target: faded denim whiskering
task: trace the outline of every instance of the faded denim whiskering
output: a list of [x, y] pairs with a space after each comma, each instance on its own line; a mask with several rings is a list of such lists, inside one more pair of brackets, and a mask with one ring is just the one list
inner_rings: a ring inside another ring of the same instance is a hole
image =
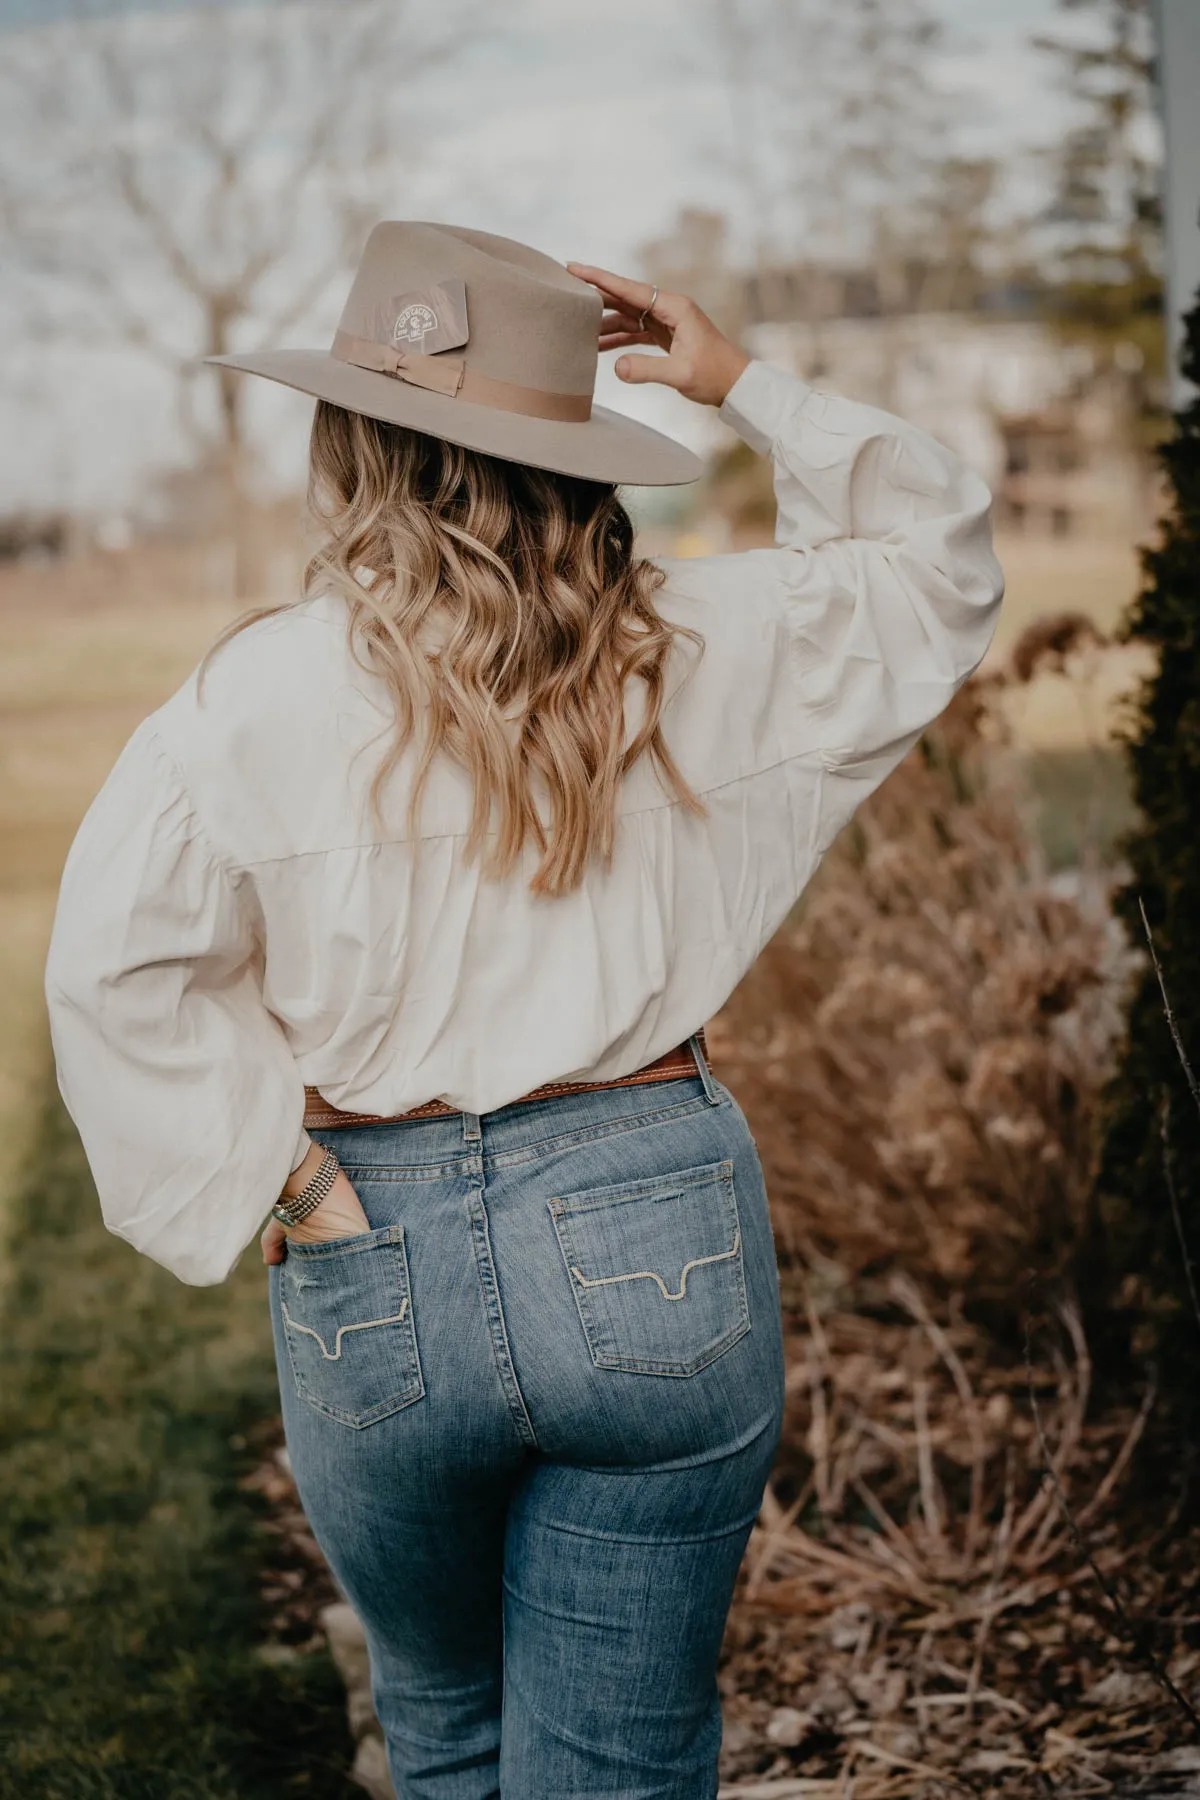
[[287, 1440], [303, 1502], [316, 1535], [369, 1634], [375, 1699], [400, 1800], [713, 1800], [721, 1730], [715, 1668], [735, 1576], [777, 1443], [782, 1408], [782, 1362], [776, 1265], [758, 1156], [737, 1104], [704, 1068], [698, 1077], [513, 1106], [494, 1113], [315, 1133], [345, 1164], [374, 1229], [330, 1244], [293, 1245], [270, 1282]]

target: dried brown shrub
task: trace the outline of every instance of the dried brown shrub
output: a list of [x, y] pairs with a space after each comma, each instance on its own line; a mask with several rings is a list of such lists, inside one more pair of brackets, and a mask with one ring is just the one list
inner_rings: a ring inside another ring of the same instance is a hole
[[1022, 633], [1012, 652], [1009, 666], [1012, 679], [1019, 684], [1029, 683], [1041, 672], [1068, 673], [1073, 661], [1088, 650], [1102, 648], [1110, 641], [1088, 615], [1074, 610], [1040, 616], [1029, 624]]
[[787, 1416], [783, 1450], [749, 1546], [727, 1635], [721, 1682], [726, 1714], [722, 1800], [783, 1800], [792, 1795], [868, 1796], [870, 1800], [942, 1800], [947, 1793], [984, 1796], [1167, 1792], [1177, 1746], [1190, 1744], [1200, 1692], [1195, 1527], [1179, 1529], [1186, 1488], [1179, 1481], [1169, 1517], [1147, 1499], [1155, 1483], [1137, 1464], [1153, 1431], [1153, 1386], [1090, 1415], [1091, 1363], [1079, 1316], [1071, 1305], [1033, 1323], [1030, 1358], [1004, 1365], [987, 1334], [957, 1318], [936, 1319], [910, 1280], [896, 1274], [887, 1285], [891, 1319], [816, 1307], [787, 1335]]
[[1100, 873], [1048, 876], [1028, 824], [992, 678], [973, 682], [839, 838], [793, 921], [780, 932], [714, 1025], [713, 1048], [721, 1071], [746, 1109], [766, 1166], [781, 1254], [813, 1269], [830, 1263], [851, 1278], [896, 1265], [1012, 1312], [1026, 1269], [1056, 1275], [1068, 1265], [1087, 1225], [1097, 1154], [1098, 1105], [1123, 1028], [1123, 1005], [1135, 958], [1110, 912], [1108, 878]]

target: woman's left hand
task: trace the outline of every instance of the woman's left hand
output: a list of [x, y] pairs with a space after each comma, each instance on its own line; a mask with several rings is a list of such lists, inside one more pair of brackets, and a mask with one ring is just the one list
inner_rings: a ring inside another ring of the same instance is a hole
[[284, 1262], [288, 1240], [300, 1243], [319, 1242], [359, 1235], [372, 1229], [359, 1199], [348, 1177], [340, 1170], [330, 1192], [317, 1208], [296, 1226], [288, 1228], [273, 1216], [269, 1219], [260, 1239], [264, 1264], [269, 1266]]
[[751, 360], [744, 350], [727, 338], [692, 299], [594, 266], [573, 262], [566, 265], [570, 273], [599, 290], [607, 308], [601, 319], [598, 348], [601, 352], [645, 344], [667, 352], [665, 356], [621, 355], [614, 366], [618, 378], [630, 384], [653, 382], [670, 387], [697, 403], [719, 406]]

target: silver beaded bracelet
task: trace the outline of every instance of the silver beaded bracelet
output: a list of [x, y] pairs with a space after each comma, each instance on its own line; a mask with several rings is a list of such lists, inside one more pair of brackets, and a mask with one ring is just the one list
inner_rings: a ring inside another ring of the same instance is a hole
[[298, 1225], [318, 1207], [330, 1193], [340, 1169], [337, 1157], [327, 1148], [321, 1162], [315, 1172], [295, 1195], [282, 1194], [272, 1210], [273, 1216], [287, 1227]]

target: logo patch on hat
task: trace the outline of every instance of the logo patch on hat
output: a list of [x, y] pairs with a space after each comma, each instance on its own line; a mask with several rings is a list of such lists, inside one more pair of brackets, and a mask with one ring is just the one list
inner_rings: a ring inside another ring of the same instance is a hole
[[381, 311], [375, 335], [377, 341], [391, 344], [397, 348], [429, 354], [460, 347], [468, 341], [468, 328], [465, 283], [460, 279], [450, 279], [423, 289], [394, 296]]
[[397, 317], [392, 332], [392, 341], [398, 343], [405, 342], [421, 346], [426, 335], [437, 330], [439, 323], [436, 313], [428, 306], [420, 302], [414, 302], [404, 307]]

